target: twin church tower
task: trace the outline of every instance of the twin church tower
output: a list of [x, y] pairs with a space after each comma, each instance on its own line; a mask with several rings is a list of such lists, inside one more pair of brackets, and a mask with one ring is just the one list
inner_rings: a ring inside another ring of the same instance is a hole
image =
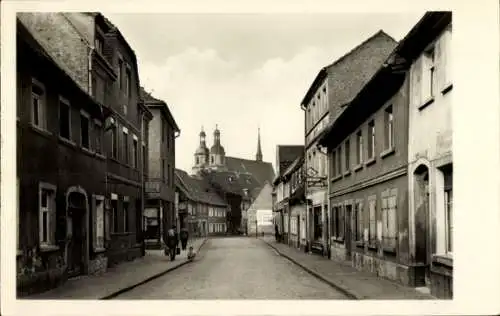
[[[226, 157], [224, 148], [221, 144], [220, 137], [220, 131], [216, 125], [213, 135], [214, 135], [214, 143], [209, 150], [206, 144], [206, 135], [202, 127], [201, 131], [199, 135], [200, 139], [200, 143], [194, 154], [195, 158], [195, 163], [192, 169], [192, 173], [195, 174], [199, 173], [202, 169], [219, 170], [226, 170]], [[257, 146], [256, 161], [262, 162], [262, 154], [260, 136], [260, 128], [258, 134]]]

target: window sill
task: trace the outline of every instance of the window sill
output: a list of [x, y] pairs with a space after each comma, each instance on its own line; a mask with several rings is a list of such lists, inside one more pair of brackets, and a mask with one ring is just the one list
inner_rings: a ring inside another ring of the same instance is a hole
[[40, 134], [47, 137], [48, 136], [52, 136], [53, 134], [47, 130], [43, 128], [33, 124], [34, 123], [30, 123], [30, 125], [31, 129]]
[[394, 247], [389, 247], [385, 246], [387, 247], [383, 247], [383, 252], [386, 253], [395, 255], [396, 253], [396, 248]]
[[395, 149], [396, 148], [393, 147], [389, 148], [383, 151], [380, 155], [380, 156], [383, 160], [384, 158], [395, 153]]
[[76, 143], [72, 141], [61, 136], [58, 136], [59, 140], [60, 141], [64, 143], [73, 147], [77, 147]]
[[342, 174], [335, 176], [331, 179], [331, 182], [335, 182], [342, 178]]
[[365, 166], [369, 166], [375, 163], [376, 162], [376, 158], [374, 157], [371, 158], [367, 161], [365, 162]]
[[40, 245], [39, 247], [41, 252], [51, 252], [56, 251], [60, 249], [59, 246], [53, 245]]
[[102, 154], [96, 153], [95, 156], [100, 159], [105, 160], [106, 158], [107, 157]]
[[444, 89], [441, 91], [442, 95], [444, 95], [451, 91], [453, 87], [453, 84], [451, 83], [447, 84], [446, 84]]
[[355, 242], [356, 246], [356, 247], [363, 248], [364, 248], [364, 242], [362, 241], [357, 241]]
[[361, 163], [357, 165], [353, 168], [354, 173], [355, 172], [356, 172], [362, 169], [363, 167], [363, 163]]
[[431, 97], [421, 105], [418, 108], [419, 112], [420, 111], [424, 109], [428, 106], [432, 104], [434, 101], [434, 97]]
[[340, 237], [334, 237], [334, 242], [339, 243], [344, 243], [344, 238]]
[[83, 152], [89, 155], [94, 156], [95, 154], [95, 152], [87, 148], [82, 146], [81, 148]]
[[346, 176], [350, 176], [351, 172], [350, 170], [346, 170], [343, 175]]
[[451, 254], [445, 254], [441, 255], [433, 255], [432, 258], [432, 262], [435, 263], [436, 263], [450, 267], [453, 267], [453, 258]]
[[106, 252], [106, 249], [104, 248], [100, 248], [100, 247], [98, 248], [94, 248], [94, 253], [101, 253]]
[[373, 244], [368, 244], [368, 249], [375, 251], [378, 249], [377, 245]]

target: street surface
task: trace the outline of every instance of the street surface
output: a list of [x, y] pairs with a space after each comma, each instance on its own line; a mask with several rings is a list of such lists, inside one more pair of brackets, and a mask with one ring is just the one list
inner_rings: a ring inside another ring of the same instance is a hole
[[259, 240], [245, 237], [235, 237], [233, 238], [217, 238], [208, 240], [193, 263], [189, 264], [116, 297], [115, 299], [347, 299], [344, 295], [316, 278], [286, 259], [280, 256], [263, 242]]

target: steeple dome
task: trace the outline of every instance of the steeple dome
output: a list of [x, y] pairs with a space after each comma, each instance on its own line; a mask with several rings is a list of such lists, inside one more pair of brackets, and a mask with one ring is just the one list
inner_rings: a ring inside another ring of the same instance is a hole
[[201, 131], [199, 134], [200, 139], [200, 143], [199, 146], [195, 152], [195, 155], [201, 155], [206, 156], [206, 159], [203, 160], [208, 160], [209, 151], [206, 145], [206, 135], [202, 125]]
[[225, 151], [223, 146], [221, 145], [220, 138], [220, 132], [217, 125], [214, 131], [214, 143], [210, 150], [210, 154], [217, 155], [225, 155]]

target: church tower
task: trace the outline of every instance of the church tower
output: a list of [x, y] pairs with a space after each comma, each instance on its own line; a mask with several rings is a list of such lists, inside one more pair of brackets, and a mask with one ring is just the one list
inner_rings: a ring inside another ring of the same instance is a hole
[[224, 148], [221, 144], [220, 139], [220, 132], [217, 126], [217, 124], [214, 133], [214, 143], [210, 150], [210, 159], [209, 164], [211, 169], [216, 169], [214, 170], [222, 169], [225, 164], [225, 152]]
[[256, 161], [261, 162], [262, 162], [263, 157], [262, 156], [261, 144], [260, 135], [260, 127], [258, 130], [258, 142], [257, 146]]
[[192, 174], [196, 174], [207, 166], [209, 161], [209, 151], [206, 145], [206, 135], [202, 127], [201, 131], [199, 135], [200, 139], [200, 143], [198, 148], [196, 150], [194, 155], [195, 157], [195, 163], [192, 169]]

